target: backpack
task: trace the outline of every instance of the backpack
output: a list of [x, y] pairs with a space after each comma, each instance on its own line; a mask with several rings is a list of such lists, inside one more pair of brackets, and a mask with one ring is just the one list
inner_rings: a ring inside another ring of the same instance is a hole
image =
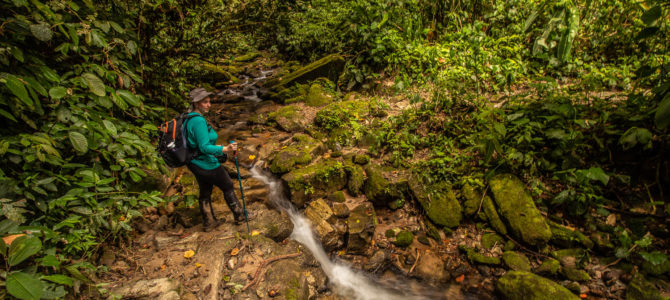
[[192, 149], [188, 147], [185, 127], [185, 123], [196, 115], [188, 115], [188, 113], [182, 113], [179, 116], [160, 125], [159, 130], [159, 142], [156, 150], [166, 163], [170, 167], [174, 168], [183, 166], [187, 164], [200, 153], [197, 149]]

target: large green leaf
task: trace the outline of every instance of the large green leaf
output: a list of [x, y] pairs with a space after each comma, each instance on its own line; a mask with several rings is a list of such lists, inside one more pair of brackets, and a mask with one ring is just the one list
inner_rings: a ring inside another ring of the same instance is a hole
[[7, 291], [13, 296], [17, 298], [27, 300], [40, 299], [42, 295], [43, 285], [39, 279], [32, 275], [26, 273], [20, 272], [14, 272], [16, 273], [11, 273], [7, 276], [6, 285]]
[[58, 86], [51, 88], [49, 91], [49, 95], [50, 95], [52, 99], [59, 99], [64, 97], [67, 93], [67, 89], [65, 87], [59, 86]]
[[670, 126], [670, 92], [668, 92], [657, 108], [655, 115], [655, 123], [657, 127], [662, 129]]
[[8, 262], [10, 266], [14, 266], [20, 263], [31, 256], [37, 253], [41, 250], [42, 246], [40, 239], [34, 236], [22, 236], [15, 239], [11, 244], [9, 248], [8, 256]]
[[619, 142], [624, 150], [631, 149], [637, 145], [641, 145], [645, 148], [652, 148], [652, 134], [649, 130], [645, 128], [631, 127], [620, 137]]
[[14, 116], [10, 113], [2, 109], [0, 109], [0, 115], [15, 122], [17, 122], [17, 121]]
[[8, 75], [6, 79], [6, 85], [14, 95], [18, 97], [22, 102], [29, 106], [33, 107], [33, 102], [31, 98], [30, 98], [23, 82], [13, 75]]
[[85, 73], [81, 75], [83, 76], [82, 77], [86, 82], [93, 94], [100, 96], [105, 96], [105, 86], [101, 79], [97, 76], [95, 74], [89, 73]]
[[68, 135], [72, 145], [76, 151], [83, 153], [87, 152], [88, 148], [88, 143], [86, 137], [82, 134], [78, 132], [74, 131], [70, 131]]
[[117, 90], [116, 93], [124, 100], [129, 104], [133, 106], [138, 106], [140, 105], [140, 101], [132, 92], [125, 90]]
[[54, 275], [42, 276], [41, 279], [47, 280], [56, 283], [71, 286], [74, 284], [74, 279], [68, 276], [62, 275], [61, 274], [58, 274]]
[[103, 124], [109, 134], [113, 136], [116, 136], [118, 132], [117, 133], [117, 129], [113, 122], [112, 122], [108, 120], [102, 120]]
[[584, 172], [585, 177], [591, 180], [600, 181], [603, 185], [607, 185], [609, 181], [609, 176], [600, 168], [596, 167], [592, 167], [587, 170], [583, 170]]
[[38, 39], [41, 41], [45, 42], [51, 40], [53, 34], [48, 24], [44, 23], [39, 23], [41, 24], [36, 24], [30, 25], [30, 29], [32, 34]]

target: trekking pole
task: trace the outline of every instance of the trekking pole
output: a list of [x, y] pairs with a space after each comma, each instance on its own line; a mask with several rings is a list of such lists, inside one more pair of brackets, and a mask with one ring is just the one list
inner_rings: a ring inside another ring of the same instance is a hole
[[[243, 209], [246, 223], [248, 232], [248, 235], [250, 232], [247, 213], [244, 196], [240, 173], [239, 169], [239, 165], [237, 157], [237, 151], [238, 150], [234, 151], [233, 155], [235, 162], [237, 171], [238, 181], [239, 183], [241, 196], [243, 204]], [[232, 144], [235, 141], [231, 141]]]

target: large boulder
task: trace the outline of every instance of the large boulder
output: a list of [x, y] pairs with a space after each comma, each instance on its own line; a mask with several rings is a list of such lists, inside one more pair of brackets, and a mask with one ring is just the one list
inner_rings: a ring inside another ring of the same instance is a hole
[[448, 279], [449, 275], [445, 269], [445, 264], [443, 260], [434, 252], [430, 252], [426, 251], [425, 254], [419, 257], [416, 267], [416, 275], [424, 280], [441, 282]]
[[330, 250], [342, 245], [337, 231], [331, 224], [335, 218], [333, 212], [327, 203], [322, 199], [318, 199], [309, 203], [309, 204], [305, 210], [305, 215], [311, 222], [325, 249]]
[[551, 221], [547, 221], [550, 227], [552, 233], [551, 242], [559, 246], [564, 247], [572, 247], [581, 245], [591, 250], [594, 246], [594, 242], [590, 238], [586, 236], [578, 230], [568, 228], [564, 226]]
[[296, 169], [282, 176], [282, 179], [285, 183], [291, 200], [296, 206], [301, 207], [310, 200], [329, 195], [329, 194], [344, 188], [347, 182], [347, 176], [342, 163], [335, 160], [326, 160], [298, 169]]
[[545, 219], [537, 208], [531, 196], [527, 191], [522, 181], [514, 175], [508, 174], [501, 174], [493, 177], [489, 183], [494, 196], [495, 203], [499, 209], [499, 212], [506, 221], [512, 234], [526, 243], [530, 245], [542, 245], [547, 243], [550, 239], [552, 235], [551, 231]]
[[326, 77], [335, 83], [343, 69], [345, 61], [341, 55], [337, 54], [332, 54], [318, 60], [289, 74], [277, 78], [273, 78], [267, 81], [265, 85], [272, 90], [278, 90], [282, 88], [285, 88], [297, 83], [304, 83], [322, 77]]
[[347, 251], [351, 253], [364, 253], [370, 245], [374, 234], [376, 223], [376, 214], [372, 203], [368, 202], [364, 202], [356, 207], [351, 211], [347, 220], [348, 226], [348, 232]]
[[395, 201], [404, 200], [408, 182], [404, 173], [397, 173], [393, 171], [384, 171], [381, 166], [374, 164], [369, 164], [365, 169], [367, 179], [363, 187], [363, 191], [369, 200], [373, 202], [375, 206], [385, 206]]
[[295, 143], [279, 151], [273, 158], [270, 164], [270, 171], [276, 174], [282, 174], [290, 171], [298, 165], [307, 165], [312, 161], [314, 157], [322, 153], [325, 149], [322, 143], [317, 141], [309, 136], [304, 134], [297, 134], [293, 136], [293, 140]]
[[296, 132], [301, 131], [306, 127], [306, 123], [303, 113], [302, 115], [301, 110], [298, 106], [292, 105], [288, 105], [290, 106], [285, 106], [278, 110], [269, 114], [268, 115], [268, 119], [275, 122], [279, 128], [287, 132]]
[[410, 189], [415, 199], [420, 203], [429, 219], [436, 224], [452, 228], [458, 226], [462, 218], [462, 209], [452, 190], [451, 186], [445, 183], [427, 186], [420, 180], [414, 177], [409, 182]]
[[535, 300], [552, 299], [556, 300], [571, 299], [580, 299], [566, 288], [553, 281], [526, 271], [509, 271], [499, 279], [496, 285], [497, 290], [503, 295], [505, 299], [512, 300]]
[[640, 273], [636, 273], [633, 277], [628, 286], [626, 292], [626, 300], [657, 300], [668, 299], [663, 297], [661, 293], [657, 287], [652, 283], [646, 280]]

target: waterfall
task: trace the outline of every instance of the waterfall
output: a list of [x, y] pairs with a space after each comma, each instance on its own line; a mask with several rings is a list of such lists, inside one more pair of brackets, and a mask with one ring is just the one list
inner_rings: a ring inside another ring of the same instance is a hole
[[284, 196], [282, 184], [278, 179], [266, 174], [257, 167], [258, 163], [250, 169], [253, 177], [261, 181], [267, 186], [269, 191], [268, 196], [270, 201], [280, 209], [288, 214], [294, 226], [291, 238], [297, 241], [309, 249], [309, 250], [319, 263], [332, 284], [333, 284], [337, 293], [344, 297], [361, 300], [370, 300], [417, 299], [424, 299], [424, 297], [413, 295], [407, 295], [384, 288], [382, 284], [367, 276], [363, 272], [357, 271], [342, 263], [331, 261], [312, 230], [309, 220], [300, 213]]

